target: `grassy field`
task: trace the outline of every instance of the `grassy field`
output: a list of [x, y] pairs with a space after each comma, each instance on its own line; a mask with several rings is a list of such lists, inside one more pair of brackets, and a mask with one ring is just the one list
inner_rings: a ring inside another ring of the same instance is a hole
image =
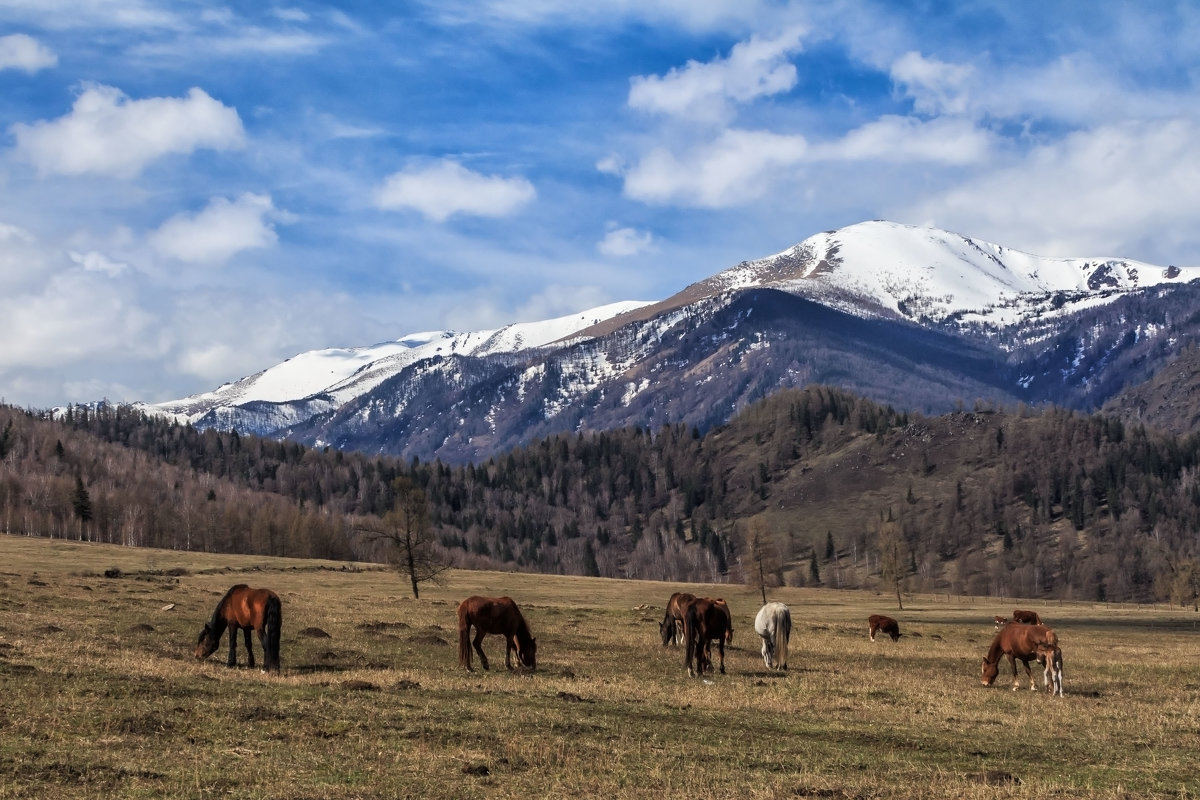
[[[567, 797], [813, 798], [1193, 797], [1200, 793], [1200, 629], [1200, 615], [1182, 610], [919, 596], [895, 612], [893, 599], [862, 593], [785, 589], [772, 594], [793, 607], [793, 668], [785, 675], [765, 670], [751, 623], [761, 599], [739, 586], [685, 587], [727, 598], [734, 612], [735, 646], [727, 652], [727, 674], [689, 680], [678, 649], [661, 647], [657, 627], [665, 600], [679, 585], [461, 571], [413, 601], [396, 573], [335, 563], [175, 553], [0, 536], [0, 798], [402, 798]], [[224, 667], [225, 644], [203, 664], [190, 656], [195, 637], [225, 589], [238, 581], [276, 589], [285, 603], [281, 675]], [[993, 634], [992, 615], [1019, 605], [1037, 609], [1062, 637], [1067, 697], [1012, 690], [1006, 672], [992, 689], [978, 684], [979, 662]], [[469, 674], [457, 666], [455, 604], [469, 593], [512, 595], [538, 638], [539, 669], [532, 676], [505, 672], [501, 638], [484, 642], [494, 668]], [[874, 611], [894, 615], [907, 635], [898, 642], [867, 640], [865, 618]]]

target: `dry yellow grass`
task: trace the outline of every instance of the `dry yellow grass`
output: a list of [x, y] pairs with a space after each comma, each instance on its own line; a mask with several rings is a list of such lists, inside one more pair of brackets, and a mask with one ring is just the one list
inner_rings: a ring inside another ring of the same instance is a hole
[[[657, 624], [673, 584], [459, 571], [414, 601], [397, 575], [370, 566], [127, 549], [0, 536], [0, 798], [100, 797], [412, 798], [555, 797], [835, 798], [1188, 797], [1200, 792], [1195, 765], [1200, 742], [1197, 614], [1174, 609], [915, 596], [897, 613], [888, 597], [786, 588], [772, 597], [791, 604], [796, 626], [789, 674], [765, 670], [751, 623], [761, 599], [738, 586], [687, 586], [691, 591], [727, 597], [734, 612], [735, 647], [727, 652], [727, 675], [688, 680], [679, 650], [660, 646]], [[272, 587], [284, 598], [283, 672], [278, 677], [224, 666], [225, 645], [201, 664], [189, 655], [197, 632], [224, 590], [237, 581]], [[1018, 605], [1036, 607], [1061, 636], [1066, 662], [1066, 698], [1028, 692], [978, 685], [979, 662], [992, 634], [991, 616]], [[500, 638], [485, 641], [494, 669], [467, 673], [456, 662], [455, 602], [470, 593], [511, 595], [520, 603], [539, 643], [539, 670], [532, 676], [505, 672]], [[906, 636], [896, 643], [866, 639], [866, 615], [878, 611], [896, 616]]]

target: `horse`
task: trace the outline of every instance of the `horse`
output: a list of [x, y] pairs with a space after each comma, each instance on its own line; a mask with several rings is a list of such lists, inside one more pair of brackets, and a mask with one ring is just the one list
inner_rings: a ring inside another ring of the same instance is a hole
[[662, 642], [664, 647], [672, 643], [677, 645], [683, 643], [683, 615], [686, 604], [696, 598], [693, 594], [681, 592], [676, 592], [671, 595], [667, 604], [663, 620], [660, 624], [660, 633], [662, 637]]
[[870, 640], [874, 643], [876, 633], [882, 631], [890, 636], [893, 642], [897, 641], [902, 635], [899, 630], [897, 621], [890, 617], [882, 615], [871, 615], [868, 619]]
[[[1019, 684], [1016, 661], [1021, 660], [1029, 678], [1031, 690], [1037, 690], [1029, 662], [1038, 656], [1039, 646], [1057, 649], [1058, 643], [1056, 632], [1043, 625], [1024, 624], [1006, 625], [996, 634], [982, 663], [981, 683], [986, 686], [991, 686], [996, 679], [999, 671], [999, 662], [1002, 656], [1007, 656], [1013, 672], [1013, 691], [1018, 690]], [[1049, 670], [1043, 676], [1048, 679]]]
[[787, 605], [777, 602], [764, 604], [756, 616], [754, 625], [756, 633], [763, 639], [762, 652], [764, 663], [768, 669], [777, 669], [788, 670], [788, 647], [792, 625], [790, 610]]
[[712, 670], [711, 641], [717, 640], [720, 658], [719, 672], [725, 674], [724, 657], [725, 644], [732, 641], [732, 625], [731, 616], [728, 606], [723, 599], [697, 598], [686, 605], [684, 613], [684, 632], [686, 643], [685, 664], [688, 670], [689, 676], [702, 676], [706, 668]]
[[255, 660], [251, 640], [251, 629], [258, 634], [263, 650], [263, 671], [280, 671], [279, 653], [282, 622], [281, 601], [276, 593], [266, 588], [252, 588], [245, 584], [237, 584], [230, 588], [217, 605], [211, 619], [202, 627], [193, 653], [197, 659], [204, 660], [217, 650], [223, 632], [229, 627], [229, 646], [228, 667], [236, 667], [237, 632], [243, 630], [249, 668], [254, 668]]
[[1044, 667], [1044, 684], [1051, 695], [1063, 696], [1062, 676], [1063, 664], [1061, 649], [1057, 645], [1041, 644], [1037, 646], [1036, 658]]
[[1037, 612], [1017, 609], [1013, 611], [1012, 621], [1020, 624], [1041, 625], [1043, 624], [1041, 619]]
[[1009, 619], [1002, 616], [996, 615], [993, 619], [995, 624], [995, 628], [998, 629], [1002, 627], [1008, 623]]
[[531, 671], [536, 670], [536, 641], [515, 602], [510, 597], [493, 597], [471, 596], [462, 601], [457, 608], [459, 636], [459, 663], [469, 671], [473, 670], [471, 659], [472, 643], [469, 631], [473, 625], [476, 630], [473, 643], [474, 650], [478, 653], [483, 669], [489, 670], [489, 662], [481, 646], [484, 635], [497, 634], [505, 637], [506, 647], [505, 665], [510, 671], [514, 670], [512, 655], [515, 650], [520, 665]]

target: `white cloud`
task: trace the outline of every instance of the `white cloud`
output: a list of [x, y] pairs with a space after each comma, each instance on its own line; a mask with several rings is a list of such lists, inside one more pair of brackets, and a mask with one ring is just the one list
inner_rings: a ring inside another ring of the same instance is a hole
[[967, 88], [974, 71], [973, 66], [951, 64], [910, 51], [895, 61], [891, 68], [892, 79], [914, 102], [914, 108], [918, 113], [939, 114], [961, 114], [967, 110], [968, 103]]
[[725, 131], [713, 142], [694, 149], [681, 158], [664, 148], [655, 148], [625, 173], [624, 192], [630, 197], [645, 202], [711, 208], [725, 208], [755, 199], [766, 192], [780, 169], [795, 166], [803, 161], [809, 148], [803, 136], [733, 129]]
[[993, 134], [976, 127], [967, 119], [943, 118], [925, 121], [914, 118], [889, 115], [855, 129], [839, 140], [813, 147], [812, 159], [863, 161], [872, 160], [903, 163], [915, 161], [959, 165], [976, 163], [984, 159], [993, 147]]
[[150, 162], [169, 154], [186, 154], [201, 148], [224, 150], [244, 145], [244, 131], [237, 111], [220, 103], [198, 88], [191, 89], [185, 98], [152, 98], [132, 101], [116, 88], [89, 84], [77, 98], [70, 113], [56, 120], [13, 124], [10, 129], [16, 140], [18, 153], [36, 166], [42, 174], [80, 175], [89, 173], [125, 177], [137, 176]]
[[86, 271], [103, 273], [111, 277], [116, 277], [129, 269], [129, 264], [115, 261], [95, 250], [85, 253], [69, 252], [69, 259], [80, 266]]
[[763, 96], [778, 94], [790, 90], [797, 83], [797, 70], [786, 57], [799, 50], [805, 30], [794, 28], [773, 39], [762, 39], [756, 36], [734, 46], [726, 58], [703, 63], [691, 60], [682, 68], [673, 68], [664, 76], [636, 76], [631, 81], [628, 103], [631, 108], [683, 118], [717, 121], [728, 117], [730, 103], [746, 103]]
[[443, 222], [455, 214], [461, 214], [491, 217], [503, 217], [512, 214], [533, 200], [537, 195], [531, 183], [523, 177], [509, 178], [483, 175], [470, 170], [451, 160], [443, 160], [431, 165], [413, 167], [390, 175], [377, 190], [375, 198], [378, 207], [388, 210], [412, 209], [437, 222]]
[[144, 356], [148, 350], [148, 332], [153, 321], [152, 316], [130, 302], [123, 288], [101, 275], [81, 269], [69, 269], [55, 275], [37, 290], [11, 297], [6, 304], [5, 325], [0, 326], [0, 371], [21, 367], [43, 368], [61, 366], [92, 357], [115, 358], [136, 353]]
[[270, 219], [280, 219], [269, 196], [245, 193], [232, 202], [225, 198], [213, 198], [205, 209], [195, 215], [179, 214], [170, 218], [149, 236], [149, 243], [159, 253], [184, 262], [222, 264], [242, 250], [272, 246], [278, 239]]
[[612, 257], [627, 257], [646, 252], [654, 248], [654, 236], [648, 231], [641, 231], [628, 227], [614, 227], [609, 230], [601, 241], [597, 243], [597, 248], [602, 254]]
[[961, 231], [1045, 255], [1072, 256], [1131, 255], [1124, 249], [1137, 242], [1144, 257], [1175, 263], [1180, 253], [1200, 253], [1200, 235], [1195, 232], [1194, 220], [1200, 205], [1200, 123], [1185, 119], [1168, 122], [1135, 122], [1117, 123], [1071, 134], [1062, 140], [1036, 148], [1027, 157], [945, 191], [898, 213], [911, 219]]
[[31, 73], [55, 66], [58, 62], [57, 55], [37, 40], [25, 34], [12, 34], [0, 37], [0, 69], [19, 69]]

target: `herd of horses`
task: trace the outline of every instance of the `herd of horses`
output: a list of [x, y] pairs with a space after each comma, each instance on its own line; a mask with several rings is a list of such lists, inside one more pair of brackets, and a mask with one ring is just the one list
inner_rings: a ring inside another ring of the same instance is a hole
[[[279, 671], [282, 606], [279, 596], [269, 589], [238, 584], [228, 590], [200, 631], [193, 654], [203, 661], [218, 649], [221, 636], [229, 630], [228, 667], [236, 666], [237, 634], [242, 630], [250, 668], [256, 666], [250, 632], [258, 634], [263, 650], [263, 671]], [[998, 677], [1000, 660], [1007, 657], [1012, 670], [1014, 692], [1020, 685], [1016, 663], [1022, 661], [1032, 690], [1037, 689], [1030, 662], [1036, 661], [1043, 666], [1043, 684], [1052, 695], [1063, 696], [1063, 659], [1056, 632], [1043, 624], [1038, 613], [1016, 609], [1011, 618], [995, 616], [996, 633], [983, 660], [981, 683], [990, 687]], [[537, 642], [516, 603], [509, 597], [470, 596], [458, 604], [459, 664], [471, 672], [473, 649], [485, 671], [490, 667], [481, 643], [486, 635], [502, 635], [506, 644], [505, 664], [508, 669], [536, 670]], [[724, 648], [733, 638], [732, 617], [726, 600], [676, 592], [669, 598], [660, 628], [662, 645], [685, 645], [685, 663], [689, 676], [700, 677], [713, 670], [711, 643], [717, 642], [719, 673], [725, 674]], [[769, 601], [757, 612], [753, 628], [762, 641], [762, 658], [767, 669], [787, 670], [792, 621], [788, 605]], [[868, 632], [871, 642], [880, 631], [896, 642], [901, 636], [898, 621], [882, 614], [868, 617]]]

